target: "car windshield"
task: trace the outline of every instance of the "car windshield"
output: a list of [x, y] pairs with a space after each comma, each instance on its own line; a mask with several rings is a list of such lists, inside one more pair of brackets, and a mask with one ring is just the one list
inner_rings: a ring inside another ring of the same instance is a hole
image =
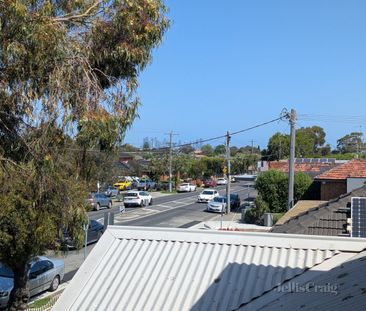
[[14, 278], [14, 276], [13, 272], [9, 267], [2, 263], [0, 263], [0, 277], [10, 278]]
[[236, 194], [230, 194], [230, 198], [233, 199], [238, 199], [238, 195]]
[[138, 193], [128, 193], [124, 195], [126, 196], [124, 197], [137, 197], [138, 195]]
[[212, 191], [203, 191], [202, 194], [207, 195], [212, 195], [215, 193]]
[[221, 202], [219, 203], [223, 202], [226, 202], [226, 198], [222, 197], [216, 197], [215, 199], [214, 197], [214, 202]]
[[186, 183], [182, 183], [184, 184], [181, 184], [181, 186], [188, 186], [190, 184]]

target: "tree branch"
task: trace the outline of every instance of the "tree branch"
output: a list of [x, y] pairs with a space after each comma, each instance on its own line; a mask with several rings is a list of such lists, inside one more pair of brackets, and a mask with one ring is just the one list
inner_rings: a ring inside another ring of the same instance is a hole
[[54, 18], [53, 17], [53, 21], [58, 22], [66, 22], [84, 18], [90, 16], [90, 12], [98, 6], [104, 1], [100, 0], [94, 3], [84, 12], [80, 14], [74, 15], [69, 15], [69, 14]]

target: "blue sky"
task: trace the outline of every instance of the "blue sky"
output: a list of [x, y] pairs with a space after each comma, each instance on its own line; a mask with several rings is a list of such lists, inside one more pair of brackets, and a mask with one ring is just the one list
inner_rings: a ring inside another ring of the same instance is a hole
[[[228, 0], [166, 0], [172, 25], [160, 47], [155, 51], [151, 65], [141, 74], [139, 92], [143, 104], [139, 110], [140, 116], [126, 136], [125, 141], [139, 146], [146, 135], [164, 140], [164, 134], [172, 130], [180, 135], [174, 138], [183, 142], [208, 138], [249, 127], [276, 118], [283, 108], [295, 108], [299, 115], [298, 126], [320, 125], [326, 130], [328, 142], [334, 147], [338, 138], [350, 132], [366, 129], [365, 105], [366, 101], [366, 1], [362, 0]], [[289, 132], [289, 125], [284, 122], [280, 122], [233, 137], [232, 143], [239, 146], [248, 145], [252, 139], [264, 149], [270, 136], [278, 131]], [[214, 146], [223, 141], [213, 141]]]

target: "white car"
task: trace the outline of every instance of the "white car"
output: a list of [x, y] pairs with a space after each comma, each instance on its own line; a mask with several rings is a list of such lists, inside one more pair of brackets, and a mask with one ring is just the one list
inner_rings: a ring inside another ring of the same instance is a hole
[[180, 184], [177, 188], [177, 192], [187, 192], [196, 191], [196, 185], [188, 183], [184, 183]]
[[205, 190], [199, 194], [197, 202], [208, 202], [212, 200], [216, 197], [220, 195], [219, 194], [217, 190], [209, 189], [207, 189]]
[[152, 205], [152, 198], [150, 194], [146, 191], [128, 191], [124, 196], [123, 202], [125, 207], [135, 206], [139, 206], [141, 207], [149, 205]]
[[207, 207], [207, 211], [216, 212], [226, 212], [226, 197], [222, 196], [218, 196], [213, 199], [213, 200], [208, 202]]
[[226, 185], [227, 184], [227, 180], [224, 178], [218, 178], [217, 181], [217, 185]]

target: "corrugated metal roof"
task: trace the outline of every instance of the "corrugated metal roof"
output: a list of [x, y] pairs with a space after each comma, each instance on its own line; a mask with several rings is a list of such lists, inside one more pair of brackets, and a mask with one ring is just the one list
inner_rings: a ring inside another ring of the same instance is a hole
[[364, 240], [360, 239], [331, 238], [259, 233], [216, 232], [200, 230], [195, 230], [129, 227], [109, 227], [57, 303], [53, 310], [215, 310], [233, 310], [281, 284], [301, 274], [307, 269], [322, 263], [329, 258], [336, 257], [344, 250], [356, 252], [364, 248]]
[[[311, 281], [311, 286], [306, 292], [294, 291], [281, 296], [275, 300], [270, 302], [259, 310], [330, 310], [335, 311], [354, 310], [365, 310], [366, 292], [366, 279], [364, 275], [366, 268], [366, 252], [359, 254], [345, 263], [337, 267], [326, 273], [320, 274]], [[301, 287], [306, 289], [306, 283]]]

